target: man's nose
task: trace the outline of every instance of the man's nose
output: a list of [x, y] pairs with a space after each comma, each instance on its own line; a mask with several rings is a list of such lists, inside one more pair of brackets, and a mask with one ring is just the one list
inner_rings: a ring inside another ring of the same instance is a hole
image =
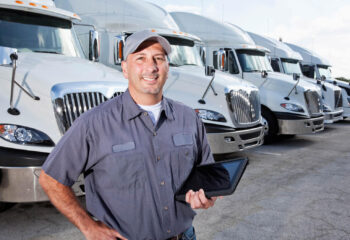
[[156, 60], [153, 58], [148, 58], [146, 62], [146, 66], [145, 66], [147, 70], [151, 72], [155, 72], [158, 71], [158, 68]]

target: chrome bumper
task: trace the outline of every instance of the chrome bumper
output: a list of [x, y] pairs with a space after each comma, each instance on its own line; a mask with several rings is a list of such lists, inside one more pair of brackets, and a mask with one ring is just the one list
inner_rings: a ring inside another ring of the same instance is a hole
[[244, 130], [239, 130], [230, 132], [220, 133], [207, 133], [207, 139], [209, 143], [211, 150], [213, 154], [224, 154], [236, 152], [241, 151], [262, 145], [263, 141], [264, 133], [264, 129], [262, 125], [258, 127]]
[[278, 120], [279, 130], [279, 134], [293, 135], [296, 134], [306, 134], [315, 133], [323, 130], [324, 128], [324, 118], [322, 115], [321, 117], [304, 119], [295, 119], [291, 120], [281, 119], [276, 119]]
[[[49, 200], [47, 196], [41, 187], [39, 183], [39, 176], [41, 171], [41, 167], [0, 167], [0, 201], [7, 202], [30, 202], [47, 201]], [[83, 179], [81, 175], [78, 181], [72, 186], [73, 190], [77, 196], [83, 194], [79, 186], [83, 184]]]
[[339, 121], [343, 119], [343, 110], [337, 110], [339, 111], [330, 112], [326, 112], [324, 116], [324, 123], [328, 124], [333, 123]]
[[342, 114], [343, 118], [350, 118], [350, 107], [344, 107], [343, 105], [343, 111], [344, 109], [343, 114], [343, 116]]

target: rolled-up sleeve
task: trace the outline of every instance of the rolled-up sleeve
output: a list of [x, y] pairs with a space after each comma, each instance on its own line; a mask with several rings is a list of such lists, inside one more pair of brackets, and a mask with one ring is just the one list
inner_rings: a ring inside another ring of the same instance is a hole
[[78, 118], [60, 140], [57, 145], [52, 151], [46, 160], [42, 168], [45, 172], [47, 174], [61, 183], [65, 185], [69, 186], [73, 185], [83, 171], [88, 159], [90, 146], [89, 148], [88, 133], [88, 124], [87, 119], [83, 117]]

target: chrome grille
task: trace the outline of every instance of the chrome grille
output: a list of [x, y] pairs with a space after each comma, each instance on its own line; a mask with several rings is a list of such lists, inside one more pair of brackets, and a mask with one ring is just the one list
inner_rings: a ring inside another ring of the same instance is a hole
[[321, 112], [321, 100], [317, 92], [315, 91], [307, 91], [305, 92], [304, 93], [306, 102], [308, 110], [311, 116], [312, 115], [319, 115]]
[[342, 108], [343, 107], [342, 102], [342, 97], [341, 90], [335, 90], [334, 93], [334, 97], [335, 109], [340, 108]]
[[[62, 133], [66, 132], [76, 119], [83, 113], [91, 109], [108, 100], [109, 99], [99, 92], [76, 92], [64, 94], [62, 98], [56, 98], [54, 101], [54, 105], [56, 116], [58, 123], [60, 129]], [[115, 92], [111, 98], [118, 96], [122, 94], [122, 92]]]
[[261, 110], [259, 93], [258, 90], [252, 90], [248, 91], [240, 89], [238, 90], [230, 90], [226, 95], [227, 102], [230, 112], [231, 118], [234, 124], [238, 127], [247, 127], [255, 125], [260, 121]]

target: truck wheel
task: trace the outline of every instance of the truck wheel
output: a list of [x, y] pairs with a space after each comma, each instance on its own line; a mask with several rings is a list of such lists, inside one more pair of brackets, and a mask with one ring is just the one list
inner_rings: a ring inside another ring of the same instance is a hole
[[15, 205], [15, 203], [12, 203], [0, 202], [0, 212], [3, 212]]
[[278, 124], [276, 119], [272, 113], [269, 110], [262, 108], [262, 113], [261, 111], [264, 128], [264, 143], [268, 144], [274, 142], [275, 139], [276, 141], [276, 138], [278, 130]]

